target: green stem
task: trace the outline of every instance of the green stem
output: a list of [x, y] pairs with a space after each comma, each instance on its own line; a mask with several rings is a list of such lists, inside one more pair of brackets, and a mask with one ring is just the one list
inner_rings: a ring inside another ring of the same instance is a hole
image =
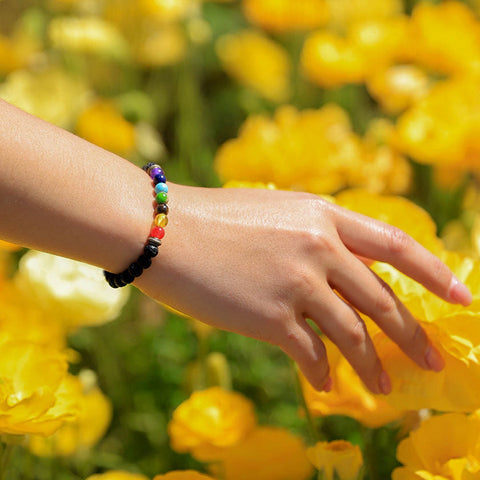
[[369, 480], [380, 480], [379, 473], [377, 466], [377, 459], [375, 454], [374, 441], [374, 431], [365, 427], [360, 426], [360, 432], [363, 440], [364, 450], [364, 464], [365, 472], [367, 473]]
[[207, 387], [207, 366], [206, 362], [207, 356], [209, 349], [208, 337], [205, 335], [198, 335], [198, 350], [197, 359], [200, 366], [200, 381], [202, 388]]
[[322, 440], [321, 435], [317, 427], [316, 423], [306, 402], [302, 387], [300, 380], [298, 371], [298, 367], [292, 362], [292, 366], [295, 379], [296, 386], [297, 392], [301, 405], [304, 410], [311, 437], [314, 443], [316, 443]]

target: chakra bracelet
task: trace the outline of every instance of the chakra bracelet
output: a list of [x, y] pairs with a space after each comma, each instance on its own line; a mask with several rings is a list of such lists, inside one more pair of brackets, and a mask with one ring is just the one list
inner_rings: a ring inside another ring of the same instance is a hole
[[150, 162], [142, 167], [153, 180], [155, 193], [155, 199], [157, 203], [154, 220], [142, 254], [138, 258], [135, 262], [131, 263], [127, 269], [117, 274], [112, 273], [104, 270], [104, 275], [109, 285], [113, 288], [123, 287], [131, 283], [144, 272], [143, 271], [151, 266], [153, 257], [157, 256], [158, 252], [158, 248], [161, 244], [161, 240], [165, 234], [164, 228], [168, 222], [167, 214], [169, 210], [167, 205], [168, 199], [168, 188], [165, 175], [161, 167], [157, 164]]

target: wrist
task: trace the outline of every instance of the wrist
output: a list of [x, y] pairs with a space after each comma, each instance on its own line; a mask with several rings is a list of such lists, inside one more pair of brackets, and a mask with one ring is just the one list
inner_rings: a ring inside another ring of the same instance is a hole
[[158, 254], [158, 250], [161, 245], [165, 232], [164, 228], [168, 222], [168, 216], [169, 209], [167, 205], [168, 201], [168, 187], [163, 169], [156, 163], [150, 162], [142, 168], [152, 181], [155, 201], [153, 203], [153, 218], [148, 236], [139, 256], [126, 267], [119, 272], [113, 272], [109, 270], [104, 270], [105, 279], [113, 289], [126, 286], [142, 275], [144, 271], [151, 267], [152, 261]]

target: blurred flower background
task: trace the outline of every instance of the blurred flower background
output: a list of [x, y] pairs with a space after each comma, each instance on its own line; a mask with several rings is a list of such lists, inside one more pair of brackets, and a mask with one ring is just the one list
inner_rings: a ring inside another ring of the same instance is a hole
[[150, 160], [163, 164], [171, 181], [193, 185], [301, 190], [317, 194], [343, 206], [399, 226], [443, 259], [472, 290], [474, 301], [468, 308], [445, 304], [387, 265], [377, 263], [371, 266], [388, 283], [426, 329], [447, 362], [441, 374], [419, 370], [368, 319], [364, 319], [394, 387], [389, 398], [370, 394], [334, 345], [326, 341], [333, 379], [332, 393], [316, 392], [277, 348], [215, 329], [164, 309], [134, 289], [111, 290], [97, 268], [0, 242], [0, 433], [1, 437], [0, 480], [32, 479], [41, 480], [289, 480], [480, 479], [480, 101], [480, 1], [335, 0], [0, 0], [0, 97], [140, 165]]

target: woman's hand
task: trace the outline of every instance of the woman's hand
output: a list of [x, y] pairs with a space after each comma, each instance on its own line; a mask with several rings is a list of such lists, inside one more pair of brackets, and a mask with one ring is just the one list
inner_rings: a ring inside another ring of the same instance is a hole
[[[254, 189], [205, 189], [171, 184], [171, 209], [166, 237], [154, 264], [134, 282], [149, 295], [211, 325], [276, 344], [295, 360], [314, 387], [328, 389], [328, 365], [322, 341], [305, 319], [310, 318], [339, 347], [368, 387], [375, 393], [389, 393], [390, 385], [362, 321], [355, 309], [369, 316], [422, 368], [442, 369], [443, 361], [418, 324], [385, 284], [358, 257], [390, 263], [447, 301], [469, 304], [471, 295], [442, 262], [398, 229], [338, 207], [310, 194]], [[127, 161], [18, 109], [0, 100], [0, 152], [2, 171], [0, 178], [0, 237], [11, 242], [83, 261], [113, 272], [123, 271], [142, 249], [152, 221], [152, 182], [143, 171]], [[34, 172], [35, 182], [25, 182], [25, 171]]]
[[328, 390], [330, 386], [328, 363], [322, 341], [305, 319], [310, 319], [336, 344], [372, 392], [388, 394], [391, 390], [389, 377], [384, 371], [358, 311], [367, 315], [421, 367], [437, 371], [443, 369], [443, 360], [419, 324], [397, 298], [389, 286], [366, 266], [358, 257], [387, 262], [419, 282], [438, 296], [450, 302], [468, 304], [471, 300], [471, 293], [440, 260], [399, 229], [344, 209], [313, 195], [293, 192], [250, 189], [208, 189], [171, 185], [169, 223], [166, 236], [154, 265], [135, 282], [143, 291], [170, 306], [213, 326], [276, 344], [295, 360], [314, 388]]

